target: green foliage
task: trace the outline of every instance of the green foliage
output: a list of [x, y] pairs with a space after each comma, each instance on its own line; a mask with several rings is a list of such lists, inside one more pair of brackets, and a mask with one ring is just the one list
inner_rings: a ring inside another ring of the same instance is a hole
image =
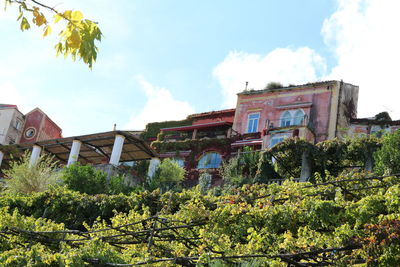
[[302, 155], [305, 151], [308, 152], [312, 165], [313, 172], [318, 172], [324, 178], [327, 172], [335, 177], [348, 168], [357, 167], [364, 167], [369, 158], [373, 161], [373, 154], [381, 145], [380, 140], [374, 136], [367, 136], [365, 137], [359, 137], [351, 139], [334, 139], [321, 142], [315, 145], [301, 139], [291, 138], [286, 139], [272, 148], [268, 151], [276, 160], [276, 169], [279, 175], [284, 178], [299, 177], [301, 172], [301, 167]]
[[[135, 193], [129, 196], [86, 195], [60, 188], [27, 196], [17, 196], [5, 195], [0, 198], [0, 266], [49, 265], [68, 265], [72, 266], [118, 264], [135, 264], [143, 261], [155, 266], [173, 265], [208, 264], [212, 266], [288, 266], [283, 255], [300, 254], [291, 258], [308, 266], [316, 262], [312, 259], [322, 257], [329, 263], [340, 266], [348, 266], [358, 263], [380, 266], [398, 266], [400, 246], [399, 241], [400, 187], [399, 178], [389, 177], [381, 179], [364, 179], [364, 173], [353, 173], [345, 176], [329, 177], [329, 183], [314, 186], [309, 183], [296, 183], [288, 181], [281, 185], [245, 185], [219, 197], [209, 194], [203, 195], [196, 189], [161, 194], [159, 190]], [[330, 248], [338, 248], [312, 257], [301, 257], [302, 253], [324, 250]], [[220, 256], [261, 255], [256, 260], [250, 257], [224, 259]], [[75, 232], [61, 232], [70, 229], [78, 229], [85, 231], [82, 236]], [[151, 262], [174, 257], [175, 261]], [[150, 234], [153, 228], [158, 229], [154, 236]], [[49, 242], [47, 240], [80, 240]], [[32, 231], [42, 233], [34, 235]], [[187, 262], [186, 257], [193, 258]]]
[[[186, 119], [184, 120], [173, 121], [157, 122], [149, 123], [147, 124], [145, 129], [141, 134], [141, 138], [146, 141], [150, 138], [153, 138], [158, 137], [158, 133], [159, 135], [161, 129], [165, 128], [169, 128], [173, 127], [191, 125], [192, 123], [192, 119]], [[157, 140], [162, 140], [162, 138], [161, 138]]]
[[102, 171], [97, 169], [90, 165], [81, 165], [77, 163], [64, 168], [62, 172], [61, 178], [66, 187], [74, 191], [93, 195], [98, 194], [128, 194], [134, 191], [141, 190], [140, 186], [134, 187], [126, 184], [125, 177], [124, 175], [120, 175], [112, 176], [108, 179], [106, 173]]
[[85, 165], [83, 166], [78, 163], [75, 163], [63, 169], [62, 175], [62, 179], [64, 183], [69, 189], [83, 193], [92, 194], [98, 194], [107, 193], [107, 185], [108, 187], [107, 178], [107, 174], [99, 170], [97, 170], [93, 167], [89, 165]]
[[267, 151], [260, 152], [254, 151], [249, 147], [244, 147], [243, 151], [237, 156], [230, 159], [226, 162], [224, 162], [220, 170], [221, 175], [226, 185], [233, 186], [241, 186], [245, 184], [262, 183], [266, 183], [270, 179], [278, 179], [280, 178], [279, 174], [275, 172], [271, 158], [271, 153]]
[[210, 147], [216, 147], [225, 149], [230, 146], [233, 140], [228, 138], [221, 139], [213, 138], [211, 139], [202, 139], [188, 140], [172, 142], [164, 142], [156, 141], [152, 143], [152, 147], [153, 147], [160, 153], [175, 151], [192, 150], [193, 153], [198, 153], [203, 150]]
[[260, 152], [260, 158], [258, 163], [256, 176], [255, 178], [255, 182], [261, 183], [265, 183], [270, 179], [279, 179], [283, 178], [275, 171], [274, 165], [272, 161], [272, 154], [268, 151], [262, 151], [264, 152]]
[[384, 111], [385, 112], [381, 112], [375, 115], [375, 120], [380, 121], [392, 121], [392, 120], [388, 112]]
[[59, 174], [56, 170], [57, 164], [53, 157], [46, 155], [41, 155], [38, 159], [35, 165], [30, 165], [30, 153], [25, 153], [20, 160], [12, 161], [11, 164], [10, 169], [5, 170], [4, 172], [7, 178], [6, 182], [6, 186], [7, 190], [14, 193], [29, 194], [33, 192], [41, 192], [47, 190], [51, 185], [56, 184], [59, 178]]
[[160, 189], [162, 191], [175, 190], [179, 190], [181, 186], [181, 182], [182, 182], [185, 176], [185, 170], [182, 168], [175, 162], [167, 158], [162, 161], [157, 168], [155, 172], [154, 177], [150, 178], [149, 185], [150, 190]]
[[134, 191], [140, 191], [142, 188], [139, 186], [135, 187], [129, 186], [131, 185], [126, 184], [125, 177], [124, 175], [116, 175], [110, 177], [108, 182], [107, 185], [107, 194], [115, 195], [116, 194], [123, 194], [127, 195]]
[[[50, 35], [52, 31], [52, 25], [54, 25], [61, 21], [65, 23], [65, 24], [59, 34], [60, 40], [55, 47], [57, 55], [62, 54], [66, 57], [70, 54], [73, 60], [75, 60], [77, 56], [80, 59], [91, 68], [96, 60], [98, 49], [95, 42], [97, 41], [101, 41], [102, 34], [96, 22], [84, 18], [82, 13], [77, 10], [67, 10], [63, 12], [57, 11], [56, 9], [36, 1], [20, 0], [22, 1], [10, 0], [5, 0], [6, 7], [9, 5], [17, 5], [19, 10], [19, 15], [17, 20], [21, 20], [20, 27], [22, 32], [31, 28], [31, 25], [26, 16], [30, 16], [32, 19], [32, 23], [43, 30], [43, 37]], [[52, 22], [48, 19], [51, 15], [45, 12], [54, 14]]]
[[281, 83], [277, 82], [269, 82], [265, 87], [266, 90], [270, 90], [282, 88], [284, 87]]
[[379, 174], [389, 174], [400, 173], [400, 132], [399, 130], [392, 134], [387, 134], [382, 137], [382, 146], [374, 155], [375, 160], [376, 164], [375, 171]]
[[211, 188], [212, 182], [212, 175], [206, 172], [201, 172], [199, 178], [199, 188], [201, 193], [204, 194]]

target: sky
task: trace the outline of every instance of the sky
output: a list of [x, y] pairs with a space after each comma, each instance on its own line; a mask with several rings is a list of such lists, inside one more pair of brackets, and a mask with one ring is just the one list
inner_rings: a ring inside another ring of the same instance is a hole
[[62, 128], [64, 137], [112, 130], [115, 123], [118, 130], [142, 130], [148, 122], [183, 119], [189, 114], [236, 107], [236, 93], [245, 90], [245, 81], [249, 81], [249, 88], [261, 89], [270, 81], [280, 82], [284, 85], [330, 80], [339, 80], [360, 86], [359, 94], [358, 117], [370, 117], [382, 111], [388, 111], [393, 119], [400, 119], [400, 106], [397, 101], [400, 95], [399, 71], [400, 53], [399, 17], [400, 0], [254, 0], [250, 1], [228, 0], [187, 1], [183, 0], [120, 0], [111, 2], [103, 0], [42, 0], [42, 2], [61, 10], [73, 9], [81, 11], [85, 17], [97, 22], [104, 35], [99, 47], [98, 59], [91, 71], [83, 62], [55, 56], [54, 46], [58, 39], [56, 30], [50, 37], [42, 38], [41, 30], [34, 29], [24, 32], [20, 32], [17, 9], [0, 9], [0, 103], [15, 104], [25, 113], [38, 106]]

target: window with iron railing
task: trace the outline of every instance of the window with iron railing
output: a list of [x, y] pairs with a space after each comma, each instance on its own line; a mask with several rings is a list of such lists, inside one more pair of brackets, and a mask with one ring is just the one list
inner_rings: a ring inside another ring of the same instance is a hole
[[298, 125], [303, 125], [305, 121], [306, 116], [303, 110], [299, 109], [297, 110], [287, 110], [282, 113], [280, 121], [280, 126], [283, 127]]

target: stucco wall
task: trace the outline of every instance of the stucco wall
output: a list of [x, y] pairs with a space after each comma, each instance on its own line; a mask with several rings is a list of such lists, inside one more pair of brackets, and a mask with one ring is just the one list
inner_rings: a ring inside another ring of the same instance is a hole
[[[7, 144], [14, 143], [19, 141], [23, 126], [24, 122], [24, 118], [22, 113], [20, 112], [15, 108], [9, 108], [5, 109], [0, 109], [0, 144]], [[16, 124], [14, 123], [18, 120], [20, 124], [20, 128], [19, 129], [15, 128]]]
[[38, 136], [38, 141], [43, 140], [47, 140], [52, 139], [61, 138], [61, 129], [56, 125], [46, 116], [44, 119], [44, 124], [43, 122], [42, 126], [39, 137]]
[[[42, 121], [45, 115], [41, 112], [38, 110], [34, 110], [26, 115], [24, 128], [21, 136], [20, 143], [33, 142], [39, 141], [38, 140], [38, 138], [40, 131]], [[26, 134], [29, 129], [34, 129], [34, 135], [31, 137], [26, 136]]]
[[260, 117], [258, 125], [258, 132], [265, 128], [267, 118], [275, 126], [280, 126], [280, 120], [282, 115], [285, 110], [294, 110], [301, 109], [306, 114], [310, 121], [310, 125], [313, 129], [316, 135], [317, 141], [321, 141], [326, 139], [328, 135], [328, 131], [332, 96], [332, 87], [329, 87], [329, 84], [313, 87], [305, 87], [297, 88], [297, 87], [274, 91], [262, 91], [259, 93], [254, 93], [249, 95], [241, 94], [238, 97], [238, 104], [233, 127], [237, 131], [242, 134], [247, 132], [248, 115], [252, 113], [260, 113]]

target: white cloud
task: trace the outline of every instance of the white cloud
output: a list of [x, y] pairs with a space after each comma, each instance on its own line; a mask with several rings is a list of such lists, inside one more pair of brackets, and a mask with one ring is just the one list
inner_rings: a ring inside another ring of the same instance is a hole
[[190, 106], [188, 102], [177, 100], [172, 96], [171, 92], [164, 88], [157, 87], [151, 84], [147, 81], [141, 76], [136, 76], [135, 78], [139, 83], [145, 93], [147, 97], [147, 101], [145, 105], [141, 111], [137, 114], [133, 114], [130, 119], [129, 123], [124, 127], [127, 129], [132, 129], [137, 130], [144, 129], [146, 124], [150, 122], [154, 122], [172, 120], [178, 120], [186, 118], [187, 115], [194, 113], [194, 109]]
[[249, 88], [260, 89], [264, 88], [267, 83], [273, 81], [285, 84], [294, 83], [296, 84], [315, 81], [324, 74], [325, 76], [326, 66], [324, 59], [313, 50], [307, 47], [297, 48], [299, 49], [281, 48], [277, 48], [266, 55], [252, 54], [241, 52], [231, 52], [214, 70], [213, 74], [219, 82], [222, 88], [222, 92], [225, 99], [224, 106], [230, 107], [235, 105], [236, 101], [236, 94], [245, 88], [245, 82], [249, 81]]
[[354, 1], [338, 0], [338, 9], [331, 17], [325, 20], [322, 31], [326, 44], [333, 49], [338, 61], [337, 65], [332, 69], [332, 73], [326, 78], [331, 79], [340, 79], [360, 86], [359, 109], [359, 116], [370, 116], [387, 109], [391, 114], [393, 118], [400, 119], [400, 110], [398, 102], [400, 95], [399, 73], [400, 51], [400, 37], [398, 33], [400, 22], [400, 17], [397, 13], [400, 9], [400, 0], [358, 0]]

